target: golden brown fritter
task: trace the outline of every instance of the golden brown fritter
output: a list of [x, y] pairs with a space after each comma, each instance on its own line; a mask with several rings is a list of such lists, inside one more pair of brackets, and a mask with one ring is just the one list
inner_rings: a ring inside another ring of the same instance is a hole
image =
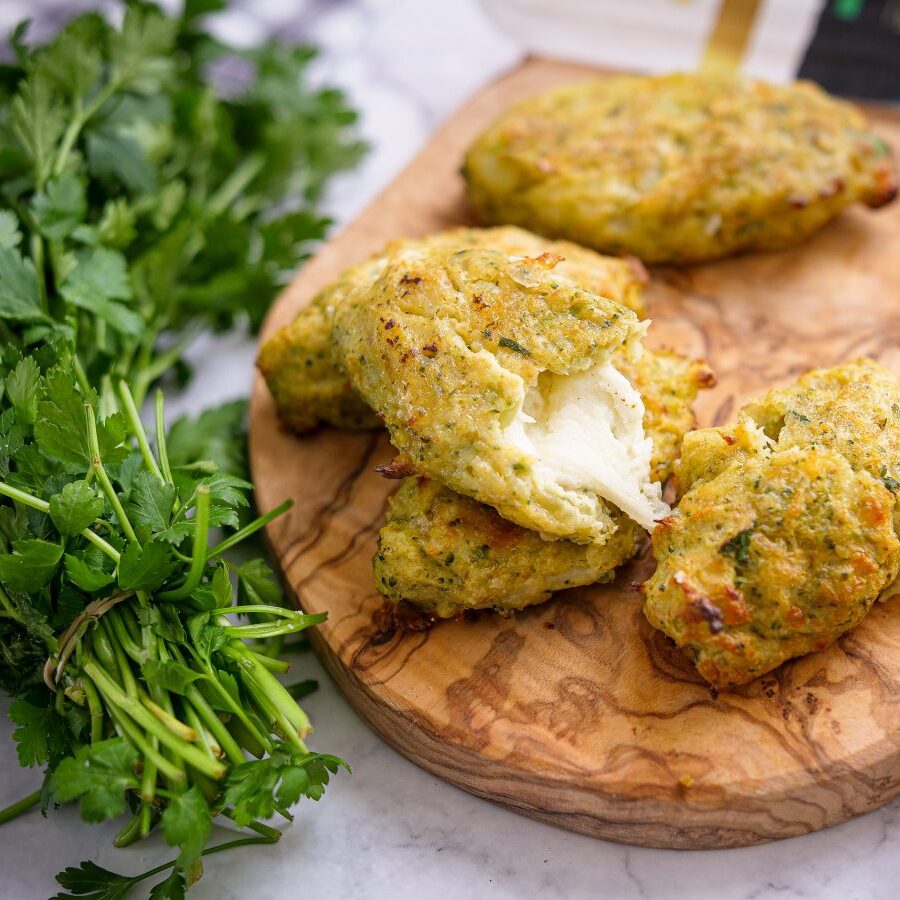
[[[325, 423], [347, 429], [368, 429], [378, 427], [381, 422], [353, 389], [333, 358], [330, 333], [330, 315], [352, 285], [364, 281], [375, 282], [384, 260], [384, 254], [348, 270], [336, 284], [319, 294], [310, 305], [302, 310], [291, 324], [281, 329], [263, 345], [257, 365], [266, 379], [282, 421], [291, 430], [301, 433]], [[644, 316], [643, 289], [647, 281], [646, 272], [636, 259], [607, 257], [565, 241], [551, 241], [515, 227], [487, 229], [458, 228], [432, 235], [419, 241], [396, 241], [389, 246], [480, 248], [498, 249], [510, 255], [536, 257], [546, 252], [563, 257], [556, 270], [583, 288], [621, 303]]]
[[369, 407], [360, 400], [345, 374], [335, 365], [331, 343], [331, 321], [333, 310], [356, 285], [374, 283], [383, 265], [383, 258], [371, 258], [348, 268], [336, 282], [315, 296], [308, 307], [304, 308], [291, 324], [281, 329], [262, 346], [256, 365], [266, 380], [282, 422], [290, 429], [299, 433], [311, 430], [323, 422], [345, 429], [365, 429], [378, 427], [379, 421]]
[[[636, 347], [645, 329], [631, 309], [590, 293], [554, 273], [555, 258], [520, 259], [496, 251], [399, 248], [391, 253], [376, 285], [353, 292], [334, 312], [333, 339], [337, 357], [361, 396], [383, 417], [392, 441], [416, 471], [493, 507], [507, 519], [554, 537], [601, 543], [615, 530], [602, 478], [591, 466], [621, 464], [633, 470], [620, 478], [624, 501], [616, 504], [646, 528], [663, 505], [649, 476], [650, 444], [643, 439], [641, 398], [609, 362], [614, 351]], [[586, 454], [581, 441], [598, 439], [608, 435], [608, 453], [595, 446]], [[606, 432], [591, 416], [607, 416]], [[618, 442], [619, 432], [632, 443]], [[567, 453], [573, 457], [555, 465]]]
[[772, 445], [766, 434], [751, 418], [741, 415], [737, 423], [731, 426], [715, 427], [690, 431], [684, 436], [680, 457], [674, 464], [679, 496], [683, 496], [694, 484], [714, 477], [735, 460], [759, 455]]
[[704, 678], [721, 688], [744, 684], [795, 656], [826, 647], [861, 620], [879, 594], [893, 581], [900, 566], [900, 544], [895, 527], [900, 456], [900, 381], [888, 370], [868, 359], [842, 366], [809, 372], [790, 388], [775, 390], [742, 408], [737, 425], [694, 432], [686, 436], [678, 474], [683, 495], [675, 511], [652, 535], [658, 570], [645, 585], [645, 611], [650, 621], [688, 650]]
[[701, 675], [719, 689], [745, 684], [792, 657], [825, 648], [861, 620], [881, 591], [895, 578], [900, 561], [900, 545], [892, 524], [894, 498], [884, 485], [866, 472], [854, 472], [847, 460], [833, 450], [797, 448], [736, 461], [711, 480], [699, 483], [680, 501], [677, 512], [653, 532], [653, 545], [659, 568], [645, 586], [645, 612], [651, 624], [664, 631], [691, 654]]
[[509, 612], [545, 601], [554, 591], [585, 584], [612, 581], [615, 569], [633, 555], [644, 532], [635, 523], [614, 509], [611, 514], [616, 530], [605, 544], [578, 544], [564, 540], [545, 541], [536, 533], [502, 518], [495, 510], [424, 477], [407, 479], [392, 499], [386, 523], [381, 530], [373, 565], [377, 589], [393, 602], [406, 601], [441, 618], [448, 618], [468, 609], [492, 609]]
[[809, 81], [780, 86], [737, 77], [704, 73], [592, 80], [545, 92], [515, 105], [480, 136], [468, 153], [464, 168], [470, 204], [485, 223], [516, 223], [552, 237], [564, 237], [605, 252], [634, 254], [646, 262], [694, 263], [744, 251], [786, 248], [802, 241], [848, 206], [858, 202], [877, 208], [896, 197], [896, 175], [887, 145], [868, 131], [864, 115], [850, 103], [833, 98]]
[[[545, 601], [553, 591], [575, 586], [611, 581], [616, 568], [633, 556], [644, 532], [621, 512], [611, 511], [617, 530], [605, 545], [542, 540], [539, 535], [503, 519], [493, 508], [479, 503], [425, 478], [408, 478], [393, 499], [374, 560], [375, 581], [380, 592], [395, 603], [406, 601], [444, 619], [464, 610], [486, 608], [509, 611]], [[653, 442], [652, 472], [655, 480], [665, 480], [680, 449], [680, 439], [693, 422], [692, 405], [699, 389], [712, 384], [708, 367], [669, 351], [645, 352], [637, 362], [620, 367], [641, 391], [646, 405], [644, 427]]]
[[631, 309], [642, 319], [646, 312], [643, 293], [649, 279], [646, 271], [640, 261], [633, 257], [606, 256], [566, 240], [552, 240], [515, 226], [506, 225], [492, 228], [456, 228], [434, 234], [417, 241], [397, 241], [390, 244], [388, 250], [394, 247], [422, 248], [493, 249], [509, 255], [536, 258], [546, 253], [560, 258], [554, 272], [570, 279], [581, 287], [595, 294], [614, 300]]
[[281, 329], [262, 346], [257, 365], [267, 382], [282, 423], [294, 432], [301, 433], [314, 429], [324, 422], [339, 428], [355, 430], [377, 428], [381, 422], [354, 390], [350, 381], [335, 364], [333, 357], [327, 296], [320, 295], [297, 316], [291, 324]]
[[864, 470], [883, 480], [896, 492], [900, 478], [900, 383], [894, 373], [873, 360], [861, 359], [847, 365], [813, 371], [800, 378], [797, 388], [774, 391], [743, 409], [744, 414], [763, 421], [768, 431], [773, 431], [780, 447], [803, 446], [822, 446], [836, 450], [846, 457], [855, 470]]

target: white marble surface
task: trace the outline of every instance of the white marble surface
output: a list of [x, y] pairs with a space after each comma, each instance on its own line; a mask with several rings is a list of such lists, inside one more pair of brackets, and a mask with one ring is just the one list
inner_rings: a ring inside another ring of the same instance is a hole
[[[311, 655], [296, 661], [296, 676], [320, 678], [321, 690], [304, 703], [316, 725], [315, 746], [347, 757], [355, 774], [339, 776], [319, 805], [303, 804], [279, 845], [239, 850], [210, 859], [207, 873], [190, 895], [200, 900], [311, 898], [508, 898], [531, 896], [554, 898], [833, 898], [890, 900], [900, 893], [900, 803], [825, 832], [758, 848], [697, 853], [648, 850], [600, 842], [536, 823], [465, 794], [420, 770], [383, 744], [359, 721]], [[228, 37], [250, 41], [273, 29], [305, 33], [325, 48], [317, 74], [345, 86], [363, 113], [363, 131], [374, 147], [362, 168], [336, 184], [328, 205], [338, 222], [347, 221], [371, 199], [424, 142], [433, 128], [477, 87], [514, 62], [519, 52], [514, 42], [495, 31], [473, 0], [366, 0], [340, 3], [249, 0], [222, 24]], [[110, 847], [113, 827], [81, 825], [75, 810], [66, 808], [43, 819], [34, 812], [1, 829], [0, 838], [0, 898], [43, 898], [54, 892], [53, 873], [86, 858], [117, 871], [134, 872], [170, 856], [158, 838], [121, 852]], [[189, 410], [248, 392], [254, 345], [243, 336], [201, 340], [190, 354], [199, 374], [178, 408]], [[10, 722], [0, 721], [0, 807], [35, 788], [40, 774], [18, 770], [10, 740]], [[41, 19], [41, 11], [71, 3], [4, 0], [0, 5], [0, 30], [26, 13]]]

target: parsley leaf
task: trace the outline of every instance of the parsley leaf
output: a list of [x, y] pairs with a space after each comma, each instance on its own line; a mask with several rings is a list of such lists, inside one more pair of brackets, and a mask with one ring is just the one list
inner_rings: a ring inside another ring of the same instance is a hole
[[47, 321], [48, 317], [42, 308], [36, 273], [34, 266], [30, 259], [24, 259], [18, 251], [12, 247], [0, 246], [0, 318], [21, 322], [34, 322]]
[[303, 796], [316, 800], [320, 799], [329, 780], [329, 774], [334, 774], [342, 767], [350, 769], [344, 761], [334, 756], [318, 754], [296, 755], [285, 749], [274, 751], [268, 758], [248, 762], [234, 767], [228, 777], [224, 798], [226, 804], [233, 806], [233, 818], [238, 825], [247, 825], [255, 818], [267, 818], [274, 814], [276, 806], [286, 807], [294, 804]]
[[280, 585], [270, 567], [261, 559], [255, 559], [238, 567], [239, 583], [238, 599], [241, 604], [253, 604], [264, 603], [277, 604], [281, 601], [282, 593]]
[[0, 555], [0, 581], [11, 590], [26, 593], [35, 593], [53, 577], [63, 553], [62, 545], [39, 539], [20, 539], [13, 543], [13, 553], [8, 555]]
[[64, 558], [64, 566], [66, 574], [69, 580], [80, 589], [89, 593], [95, 593], [115, 581], [114, 575], [99, 568], [90, 567], [82, 558], [67, 553]]
[[14, 248], [20, 244], [22, 237], [16, 216], [11, 212], [7, 210], [0, 210], [0, 248]]
[[82, 253], [75, 268], [63, 282], [60, 291], [64, 299], [74, 306], [90, 311], [117, 331], [138, 337], [144, 329], [144, 321], [139, 314], [119, 301], [131, 299], [131, 289], [129, 285], [125, 258], [117, 251], [102, 247], [98, 247]]
[[68, 746], [65, 739], [60, 718], [53, 708], [45, 705], [40, 706], [23, 697], [16, 700], [9, 708], [9, 717], [17, 726], [13, 733], [13, 737], [17, 745], [17, 753], [19, 764], [24, 767], [31, 767], [50, 762], [64, 755]]
[[175, 564], [169, 548], [165, 543], [152, 541], [142, 547], [132, 543], [127, 546], [121, 557], [118, 568], [118, 584], [121, 589], [152, 591], [162, 586], [175, 569]]
[[139, 786], [134, 769], [138, 759], [138, 753], [121, 738], [114, 738], [80, 748], [75, 756], [64, 759], [57, 767], [51, 779], [51, 792], [56, 800], [63, 802], [79, 799], [82, 818], [90, 822], [98, 822], [121, 815], [126, 809], [125, 790]]
[[145, 538], [158, 535], [167, 528], [172, 514], [176, 490], [174, 484], [163, 484], [154, 474], [142, 470], [134, 479], [127, 508], [129, 516], [139, 534]]
[[33, 357], [29, 356], [20, 359], [13, 370], [6, 376], [5, 383], [7, 397], [12, 405], [19, 423], [30, 425], [34, 423], [37, 411], [37, 399], [40, 380], [40, 370]]
[[53, 496], [49, 502], [49, 512], [55, 526], [64, 537], [76, 534], [88, 527], [99, 517], [105, 506], [103, 499], [96, 494], [85, 480], [68, 483], [60, 493]]
[[179, 868], [174, 868], [170, 874], [163, 881], [159, 882], [152, 887], [149, 894], [149, 900], [184, 900], [185, 896], [185, 876]]
[[83, 182], [71, 173], [65, 173], [50, 180], [44, 191], [36, 194], [32, 202], [35, 220], [41, 234], [51, 240], [59, 241], [69, 236], [87, 216], [87, 201]]
[[194, 671], [185, 665], [175, 660], [164, 660], [150, 659], [142, 665], [142, 673], [147, 681], [169, 691], [182, 695], [192, 683], [203, 676], [199, 673]]
[[121, 900], [137, 884], [144, 879], [140, 876], [131, 877], [118, 874], [102, 868], [90, 860], [86, 860], [78, 867], [68, 867], [57, 875], [56, 879], [62, 888], [70, 892], [57, 894], [50, 900], [69, 900], [73, 897], [78, 897], [84, 900]]
[[196, 419], [180, 418], [173, 425], [169, 433], [168, 444], [169, 457], [173, 466], [196, 466], [198, 462], [210, 462], [219, 470], [237, 475], [245, 473], [244, 423], [247, 407], [246, 401], [237, 399], [204, 412]]
[[170, 846], [178, 845], [180, 849], [178, 861], [180, 865], [186, 866], [198, 859], [206, 843], [211, 831], [211, 823], [206, 802], [198, 786], [195, 785], [187, 791], [174, 797], [170, 802], [163, 814], [161, 822], [164, 836]]

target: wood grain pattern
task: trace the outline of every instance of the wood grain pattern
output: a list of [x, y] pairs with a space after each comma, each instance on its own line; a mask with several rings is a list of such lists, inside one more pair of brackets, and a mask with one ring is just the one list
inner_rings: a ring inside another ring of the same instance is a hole
[[[419, 765], [461, 787], [535, 818], [595, 836], [650, 846], [704, 848], [752, 844], [826, 827], [881, 805], [900, 792], [900, 605], [877, 605], [864, 624], [829, 650], [794, 662], [740, 691], [714, 699], [681, 654], [643, 619], [640, 598], [629, 585], [646, 577], [653, 560], [636, 560], [613, 585], [569, 591], [510, 620], [486, 613], [473, 621], [444, 623], [423, 634], [382, 633], [373, 617], [382, 602], [373, 585], [370, 562], [388, 493], [395, 487], [371, 471], [391, 455], [384, 435], [324, 431], [300, 441], [279, 429], [270, 395], [258, 377], [252, 401], [251, 462], [262, 512], [291, 496], [295, 508], [270, 526], [267, 536], [303, 609], [331, 613], [314, 638], [317, 650], [356, 710], [383, 738]], [[721, 380], [697, 405], [701, 424], [726, 421], [744, 398], [807, 369], [870, 353], [900, 371], [900, 204], [877, 213], [852, 211], [794, 252], [753, 256], [690, 269], [656, 269], [650, 295], [652, 344], [669, 344], [710, 359]], [[450, 120], [415, 161], [362, 216], [307, 264], [276, 304], [264, 329], [270, 334], [347, 266], [398, 236], [416, 236], [467, 221], [458, 165], [471, 138], [508, 104], [537, 90], [587, 75], [582, 67], [532, 60], [480, 93]], [[900, 153], [900, 117], [878, 111], [878, 129]]]

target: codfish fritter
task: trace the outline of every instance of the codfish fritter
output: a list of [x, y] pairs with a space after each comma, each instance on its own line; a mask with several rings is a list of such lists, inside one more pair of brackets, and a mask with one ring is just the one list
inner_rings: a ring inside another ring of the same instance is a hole
[[588, 292], [552, 271], [557, 259], [546, 255], [534, 260], [510, 257], [495, 250], [399, 249], [391, 254], [375, 286], [354, 292], [334, 311], [333, 338], [337, 358], [359, 393], [383, 419], [393, 443], [412, 469], [494, 508], [505, 518], [552, 537], [602, 544], [615, 530], [610, 501], [648, 529], [667, 509], [648, 473], [651, 444], [643, 435], [641, 397], [609, 361], [617, 349], [636, 354], [646, 326], [626, 307]]
[[738, 425], [689, 433], [685, 440], [678, 473], [683, 495], [674, 513], [652, 533], [657, 570], [644, 586], [646, 617], [691, 654], [701, 675], [720, 689], [747, 683], [794, 656], [825, 648], [862, 619], [880, 593], [896, 578], [900, 562], [900, 544], [895, 526], [900, 469], [900, 380], [888, 370], [868, 359], [805, 374], [793, 387], [776, 390], [742, 408]]
[[376, 588], [392, 602], [406, 601], [441, 618], [449, 618], [466, 609], [490, 609], [512, 611], [546, 601], [554, 591], [581, 585], [612, 581], [616, 568], [634, 555], [644, 531], [617, 510], [610, 511], [616, 530], [604, 544], [577, 544], [566, 540], [544, 541], [539, 534], [503, 519], [493, 508], [463, 496], [425, 477], [407, 479], [392, 499], [387, 521], [380, 532], [378, 550], [373, 560]]
[[335, 363], [332, 349], [329, 303], [335, 296], [336, 288], [318, 296], [298, 314], [291, 324], [281, 329], [262, 346], [257, 365], [266, 380], [282, 423], [297, 434], [311, 431], [324, 422], [341, 429], [362, 430], [378, 428], [380, 421], [354, 390], [350, 381]]
[[[293, 431], [300, 433], [311, 430], [323, 422], [344, 429], [370, 429], [380, 426], [379, 419], [353, 389], [349, 379], [341, 372], [332, 354], [330, 319], [333, 311], [354, 284], [375, 283], [386, 258], [382, 255], [350, 268], [337, 283], [324, 290], [287, 326], [279, 330], [261, 349], [258, 365], [268, 384], [282, 422]], [[555, 270], [587, 290], [623, 304], [644, 316], [643, 289], [647, 282], [646, 272], [636, 259], [604, 256], [566, 241], [551, 241], [518, 228], [509, 226], [485, 229], [458, 228], [435, 234], [421, 240], [392, 242], [390, 248], [406, 247], [415, 248], [443, 247], [496, 249], [513, 256], [537, 257], [546, 252], [562, 258]]]
[[743, 251], [782, 249], [799, 243], [847, 207], [858, 202], [874, 208], [890, 202], [897, 194], [896, 175], [887, 145], [868, 131], [864, 115], [848, 102], [833, 98], [810, 81], [778, 86], [732, 76], [703, 73], [592, 80], [545, 92], [515, 105], [481, 135], [468, 152], [464, 168], [470, 204], [484, 223], [515, 223], [552, 237], [564, 237], [605, 252], [634, 254], [646, 262], [690, 263], [713, 259]]
[[[408, 478], [393, 498], [373, 562], [376, 587], [395, 604], [405, 600], [443, 619], [465, 610], [489, 608], [508, 612], [545, 601], [554, 591], [576, 586], [612, 581], [615, 570], [636, 552], [644, 531], [620, 511], [611, 511], [617, 530], [604, 545], [544, 540], [536, 533], [503, 519], [495, 510], [426, 478]], [[699, 389], [711, 385], [711, 374], [705, 365], [670, 351], [645, 352], [636, 363], [622, 364], [622, 371], [641, 391], [645, 405], [644, 427], [654, 446], [651, 468], [654, 480], [666, 480], [680, 447], [680, 438], [693, 422], [692, 403]]]

